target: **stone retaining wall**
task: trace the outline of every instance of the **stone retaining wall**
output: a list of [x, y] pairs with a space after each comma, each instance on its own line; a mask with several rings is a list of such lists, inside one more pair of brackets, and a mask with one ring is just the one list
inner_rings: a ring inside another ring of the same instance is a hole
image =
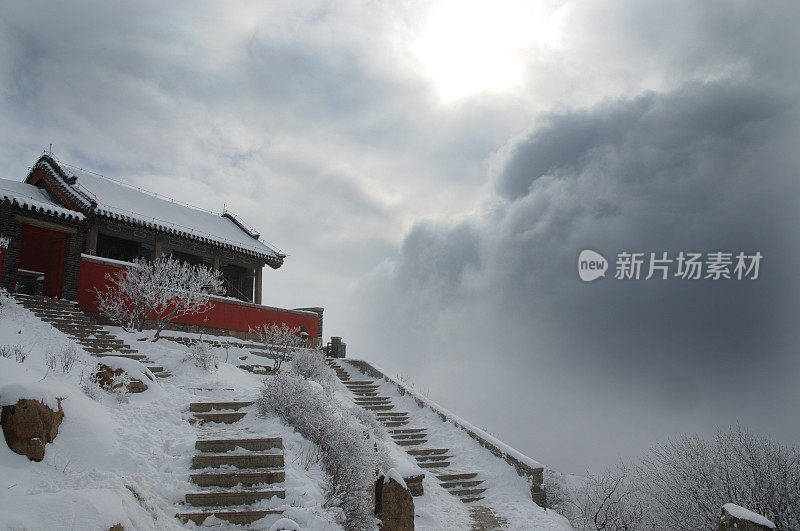
[[419, 406], [434, 411], [443, 421], [452, 423], [466, 433], [494, 455], [504, 460], [515, 469], [518, 474], [528, 480], [531, 486], [531, 498], [539, 506], [546, 508], [546, 494], [543, 483], [543, 467], [534, 468], [500, 448], [470, 427], [447, 414], [430, 402], [423, 400], [400, 383], [389, 377], [366, 361], [349, 359], [341, 361], [352, 365], [366, 375], [378, 379], [382, 379], [394, 385], [402, 395], [407, 395], [414, 399]]

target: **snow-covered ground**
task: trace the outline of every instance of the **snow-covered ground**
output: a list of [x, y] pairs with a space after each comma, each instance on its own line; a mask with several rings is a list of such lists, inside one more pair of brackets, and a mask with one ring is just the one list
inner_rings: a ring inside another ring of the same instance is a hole
[[[85, 385], [97, 361], [66, 336], [11, 300], [4, 299], [0, 316], [0, 345], [20, 345], [28, 355], [22, 364], [11, 358], [0, 357], [0, 401], [4, 386], [24, 384], [61, 399], [65, 417], [54, 442], [46, 445], [45, 459], [38, 464], [10, 451], [4, 443], [0, 443], [0, 529], [60, 529], [105, 530], [118, 522], [126, 529], [169, 529], [186, 527], [174, 516], [183, 509], [184, 494], [198, 489], [188, 481], [195, 442], [200, 436], [242, 434], [283, 437], [285, 451], [286, 499], [266, 501], [264, 507], [285, 509], [284, 516], [294, 520], [304, 529], [339, 529], [340, 510], [324, 507], [326, 476], [314, 458], [314, 447], [294, 430], [275, 419], [263, 419], [251, 412], [233, 426], [210, 425], [202, 426], [190, 423], [189, 402], [206, 400], [253, 400], [264, 380], [235, 366], [256, 361], [269, 366], [271, 360], [257, 359], [241, 348], [218, 348], [214, 351], [220, 361], [217, 371], [207, 372], [186, 361], [188, 346], [163, 340], [153, 343], [145, 340], [152, 333], [128, 333], [111, 326], [108, 330], [172, 374], [143, 393], [120, 397]], [[488, 486], [486, 503], [508, 520], [510, 529], [569, 529], [565, 520], [551, 511], [544, 511], [530, 501], [526, 483], [504, 462], [490, 454], [460, 430], [440, 420], [432, 411], [419, 407], [409, 397], [397, 397], [398, 408], [410, 412], [413, 422], [426, 423], [432, 445], [452, 448], [455, 452], [454, 466], [480, 471]], [[415, 498], [418, 529], [470, 529], [469, 508], [427, 476], [424, 483], [425, 495]], [[49, 359], [71, 345], [77, 347], [79, 359], [69, 373], [47, 367]], [[390, 457], [404, 474], [419, 470], [414, 460], [398, 446], [390, 444]], [[351, 393], [339, 383], [333, 396], [345, 406], [353, 404]], [[222, 528], [234, 527], [211, 518], [206, 522]], [[394, 391], [386, 383], [382, 393]]]

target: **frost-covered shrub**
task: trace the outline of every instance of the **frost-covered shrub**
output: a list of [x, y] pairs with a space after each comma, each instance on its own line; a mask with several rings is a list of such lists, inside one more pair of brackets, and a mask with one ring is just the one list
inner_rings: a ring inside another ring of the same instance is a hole
[[129, 385], [133, 379], [128, 374], [123, 371], [122, 373], [113, 377], [110, 388], [110, 392], [113, 393], [118, 404], [128, 403], [129, 399]]
[[331, 389], [337, 380], [336, 376], [333, 370], [325, 361], [324, 355], [321, 350], [311, 349], [303, 349], [295, 352], [292, 358], [291, 365], [291, 371], [303, 377], [314, 381], [320, 384], [327, 389]]
[[548, 491], [556, 493], [553, 507], [568, 518], [576, 529], [584, 530], [607, 529], [674, 529], [679, 530], [714, 529], [718, 526], [722, 505], [730, 502], [747, 508], [768, 518], [780, 529], [800, 529], [800, 452], [751, 433], [737, 425], [726, 431], [719, 430], [712, 440], [706, 440], [697, 435], [684, 435], [651, 448], [635, 467], [617, 466], [598, 476], [589, 475], [585, 488], [574, 492], [548, 484]]
[[55, 371], [58, 364], [57, 357], [56, 353], [52, 352], [47, 352], [45, 355], [45, 366], [51, 371]]
[[0, 288], [0, 316], [2, 316], [6, 309], [13, 299], [4, 288]]
[[45, 355], [45, 366], [52, 371], [59, 370], [65, 374], [69, 374], [77, 361], [79, 360], [80, 356], [74, 344], [68, 344], [63, 347], [61, 351], [57, 353], [53, 352], [47, 352]]
[[133, 379], [124, 371], [118, 375], [114, 375], [110, 383], [105, 383], [101, 380], [100, 373], [100, 364], [94, 364], [89, 372], [90, 376], [86, 379], [86, 367], [82, 370], [80, 380], [81, 388], [86, 395], [94, 400], [99, 401], [104, 397], [111, 395], [118, 404], [128, 403], [130, 394], [129, 385]]
[[73, 344], [68, 344], [63, 347], [58, 358], [59, 363], [59, 367], [64, 374], [69, 374], [80, 356], [76, 348]]
[[81, 382], [81, 388], [86, 395], [93, 400], [99, 400], [103, 390], [100, 385], [98, 377], [96, 373], [96, 366], [95, 369], [91, 371], [91, 375], [87, 379], [85, 376], [85, 371], [82, 370], [80, 384]]
[[331, 489], [328, 496], [328, 504], [342, 508], [346, 518], [345, 528], [349, 530], [374, 529], [378, 522], [372, 514], [372, 501], [368, 491], [375, 481], [375, 471], [380, 466], [379, 457], [375, 450], [374, 439], [369, 438], [369, 430], [354, 417], [350, 412], [336, 407], [320, 384], [296, 374], [282, 373], [264, 383], [257, 401], [258, 412], [264, 416], [277, 416], [294, 427], [299, 433], [321, 448], [324, 468], [331, 478]]
[[16, 345], [12, 346], [4, 345], [0, 347], [0, 356], [7, 358], [14, 358], [16, 362], [20, 363], [24, 362], [28, 355], [28, 351], [24, 349], [23, 345]]
[[208, 372], [214, 372], [218, 367], [219, 361], [210, 344], [200, 341], [199, 341], [192, 344], [189, 351], [184, 359], [191, 362], [196, 366]]
[[273, 359], [273, 365], [272, 372], [277, 373], [283, 362], [293, 357], [300, 349], [304, 344], [304, 340], [301, 336], [299, 327], [291, 328], [285, 323], [280, 325], [273, 323], [271, 324], [263, 324], [255, 328], [251, 328], [250, 332], [256, 334], [257, 339], [264, 348], [265, 355]]
[[350, 409], [350, 413], [363, 425], [367, 428], [373, 437], [381, 441], [384, 441], [389, 437], [382, 424], [377, 419], [373, 412], [358, 406], [354, 406]]
[[10, 240], [6, 237], [4, 237], [0, 236], [0, 250], [5, 250], [7, 249], [10, 242]]
[[642, 460], [637, 473], [638, 486], [646, 501], [651, 502], [661, 521], [673, 528], [708, 528], [717, 526], [722, 505], [731, 502], [763, 515], [775, 523], [778, 529], [800, 529], [800, 453], [797, 449], [785, 447], [763, 436], [756, 435], [737, 425], [726, 431], [718, 430], [714, 438], [708, 442], [697, 435], [691, 436], [685, 435], [653, 447]]

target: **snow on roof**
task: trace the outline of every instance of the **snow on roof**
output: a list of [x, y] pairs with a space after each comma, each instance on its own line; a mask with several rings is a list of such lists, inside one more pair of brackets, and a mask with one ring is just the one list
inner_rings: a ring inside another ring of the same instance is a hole
[[154, 229], [214, 244], [263, 258], [272, 263], [280, 265], [285, 255], [258, 239], [259, 235], [228, 213], [218, 214], [146, 192], [140, 189], [70, 165], [45, 154], [36, 165], [56, 166], [51, 173], [59, 182], [59, 186], [73, 198], [98, 215], [121, 221], [142, 225]]
[[0, 200], [5, 199], [26, 209], [71, 219], [82, 220], [86, 218], [82, 213], [65, 208], [53, 202], [44, 191], [32, 185], [22, 182], [0, 179]]

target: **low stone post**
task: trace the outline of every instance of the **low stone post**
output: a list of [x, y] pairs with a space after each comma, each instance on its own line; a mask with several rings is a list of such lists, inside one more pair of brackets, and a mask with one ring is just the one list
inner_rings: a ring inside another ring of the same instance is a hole
[[377, 479], [375, 486], [376, 516], [381, 520], [380, 529], [384, 531], [398, 531], [413, 530], [415, 514], [413, 496], [403, 482], [402, 478], [393, 468], [384, 479], [383, 475]]

